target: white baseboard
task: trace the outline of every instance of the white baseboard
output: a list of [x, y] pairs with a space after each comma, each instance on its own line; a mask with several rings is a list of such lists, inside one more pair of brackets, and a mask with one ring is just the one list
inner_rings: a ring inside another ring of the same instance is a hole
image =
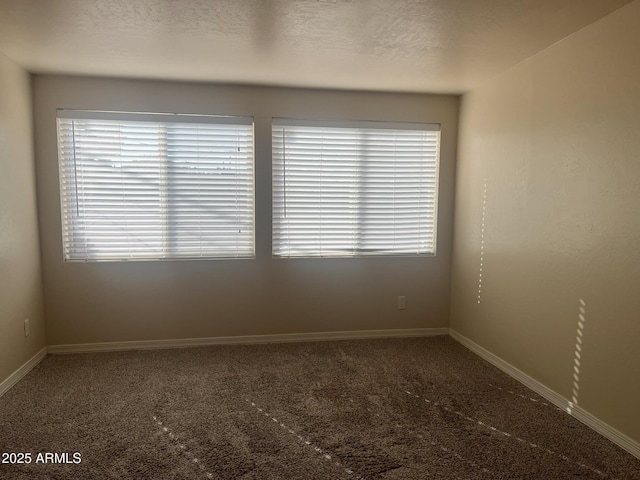
[[52, 345], [48, 347], [47, 352], [52, 354], [131, 350], [183, 348], [187, 347], [229, 344], [249, 344], [305, 342], [335, 340], [379, 338], [402, 337], [424, 337], [442, 335], [446, 335], [450, 332], [447, 327], [435, 328], [395, 329], [352, 331], [324, 332], [290, 334], [260, 335], [217, 337], [135, 341], [92, 343], [59, 345]]
[[0, 383], [0, 397], [3, 395], [17, 383], [44, 359], [47, 354], [47, 348], [45, 346], [25, 363], [21, 366], [6, 379]]
[[636, 457], [640, 459], [640, 443], [634, 440], [591, 414], [579, 406], [571, 406], [569, 400], [492, 353], [454, 330], [450, 329], [450, 336], [467, 348], [489, 362], [529, 388], [548, 400], [555, 405], [600, 434]]

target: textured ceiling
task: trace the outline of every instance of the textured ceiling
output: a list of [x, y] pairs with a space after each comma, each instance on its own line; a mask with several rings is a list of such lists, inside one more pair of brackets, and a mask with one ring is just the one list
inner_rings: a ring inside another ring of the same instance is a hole
[[519, 62], [627, 3], [632, 0], [0, 0], [0, 52], [32, 72], [151, 78], [345, 89], [460, 93]]

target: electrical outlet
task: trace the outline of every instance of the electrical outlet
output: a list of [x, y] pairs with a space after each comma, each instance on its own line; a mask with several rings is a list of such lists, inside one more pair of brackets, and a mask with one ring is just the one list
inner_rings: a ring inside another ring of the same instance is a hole
[[25, 337], [28, 337], [30, 334], [30, 321], [29, 319], [25, 319], [24, 322], [24, 333]]
[[406, 309], [406, 297], [404, 296], [398, 296], [397, 299], [397, 309], [402, 310]]

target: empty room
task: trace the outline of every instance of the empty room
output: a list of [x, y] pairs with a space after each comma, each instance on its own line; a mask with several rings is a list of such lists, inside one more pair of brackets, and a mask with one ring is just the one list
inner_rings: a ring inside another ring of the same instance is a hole
[[640, 72], [640, 0], [0, 0], [0, 479], [242, 479], [443, 479], [640, 479]]

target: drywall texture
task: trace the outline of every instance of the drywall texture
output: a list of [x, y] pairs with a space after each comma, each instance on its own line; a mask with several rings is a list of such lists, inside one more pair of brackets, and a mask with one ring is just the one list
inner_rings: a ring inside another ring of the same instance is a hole
[[[97, 79], [75, 77], [35, 76], [34, 81], [34, 101], [37, 169], [48, 341], [50, 345], [96, 342], [381, 329], [444, 327], [449, 324], [450, 260], [458, 97], [364, 93]], [[251, 260], [228, 260], [90, 263], [63, 263], [62, 256], [56, 136], [56, 108], [246, 115], [255, 117], [256, 193], [256, 258]], [[412, 258], [318, 259], [271, 259], [271, 118], [280, 117], [435, 122], [442, 124], [442, 135], [437, 257]], [[407, 310], [396, 310], [396, 296], [406, 295]]]
[[640, 400], [640, 325], [638, 321], [640, 273], [640, 161], [640, 91], [637, 84], [640, 77], [640, 1], [636, 1], [533, 57], [462, 97], [460, 139], [457, 171], [455, 236], [452, 269], [452, 328], [538, 380], [635, 440], [640, 442], [640, 416], [636, 413]]
[[[45, 346], [45, 328], [43, 314], [42, 280], [40, 269], [33, 149], [33, 141], [30, 76], [0, 53], [0, 383]], [[31, 324], [31, 335], [25, 339], [23, 321], [28, 318]]]

